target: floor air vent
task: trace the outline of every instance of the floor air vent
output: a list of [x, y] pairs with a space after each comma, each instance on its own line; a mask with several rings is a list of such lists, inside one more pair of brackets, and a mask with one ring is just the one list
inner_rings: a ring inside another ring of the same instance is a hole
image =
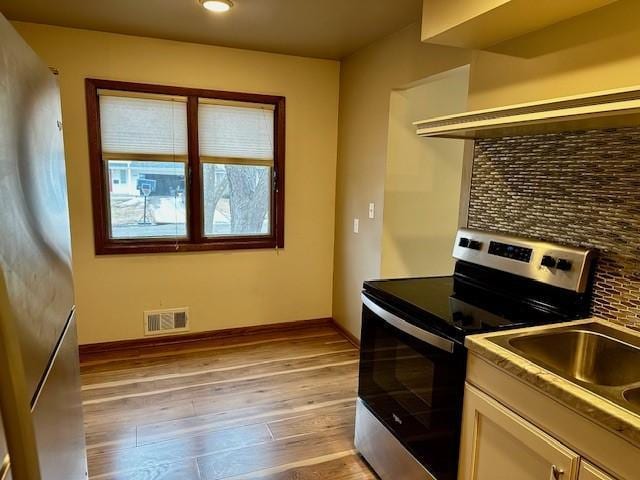
[[189, 330], [188, 315], [188, 308], [178, 308], [172, 309], [149, 311], [144, 311], [144, 319], [145, 335], [157, 335], [164, 334], [185, 332]]

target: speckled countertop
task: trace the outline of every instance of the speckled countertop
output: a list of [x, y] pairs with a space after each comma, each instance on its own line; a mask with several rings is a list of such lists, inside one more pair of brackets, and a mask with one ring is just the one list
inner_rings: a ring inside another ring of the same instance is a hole
[[527, 333], [595, 322], [640, 336], [640, 332], [620, 327], [610, 322], [595, 318], [552, 325], [539, 326], [514, 330], [473, 335], [466, 338], [465, 344], [468, 349], [492, 363], [513, 376], [529, 384], [575, 411], [640, 447], [640, 416], [587, 389], [535, 364], [525, 358], [490, 341], [491, 338], [519, 333]]

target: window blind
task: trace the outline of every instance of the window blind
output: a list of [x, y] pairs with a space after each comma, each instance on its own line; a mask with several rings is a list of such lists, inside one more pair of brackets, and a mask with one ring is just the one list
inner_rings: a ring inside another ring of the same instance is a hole
[[103, 153], [174, 155], [187, 156], [187, 126], [186, 99], [170, 99], [138, 98], [100, 94], [100, 112], [102, 149]]
[[199, 147], [201, 157], [241, 159], [274, 160], [274, 112], [272, 106], [268, 105], [261, 107], [226, 105], [207, 103], [199, 103]]

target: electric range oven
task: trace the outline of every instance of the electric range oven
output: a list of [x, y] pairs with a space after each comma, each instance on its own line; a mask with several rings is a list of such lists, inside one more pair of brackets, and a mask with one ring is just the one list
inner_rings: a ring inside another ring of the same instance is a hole
[[[588, 279], [594, 254], [592, 250], [567, 247], [489, 232], [462, 229], [458, 234], [453, 254], [457, 259], [454, 276], [370, 281], [364, 283], [358, 398], [357, 402], [355, 443], [358, 450], [383, 480], [456, 480], [467, 353], [463, 339], [469, 334], [569, 320], [585, 316], [588, 311]], [[569, 262], [569, 271], [544, 266], [543, 258]]]

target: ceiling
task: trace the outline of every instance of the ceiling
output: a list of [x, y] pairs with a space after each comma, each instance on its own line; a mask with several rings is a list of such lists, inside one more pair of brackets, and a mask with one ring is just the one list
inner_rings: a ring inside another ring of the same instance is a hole
[[214, 14], [203, 9], [195, 0], [0, 0], [0, 10], [8, 19], [102, 31], [264, 51], [331, 59], [339, 59], [374, 41], [419, 20], [422, 0], [234, 0], [235, 5], [227, 14]]

